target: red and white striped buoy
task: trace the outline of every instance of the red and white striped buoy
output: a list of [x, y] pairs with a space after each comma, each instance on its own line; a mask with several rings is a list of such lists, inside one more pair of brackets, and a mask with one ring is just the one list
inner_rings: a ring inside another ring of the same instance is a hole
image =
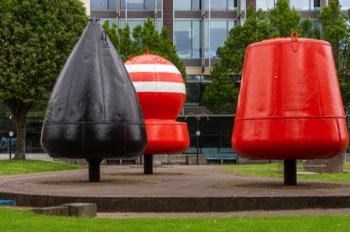
[[174, 154], [183, 152], [189, 147], [189, 137], [186, 123], [175, 121], [182, 109], [184, 105], [186, 97], [186, 90], [184, 81], [182, 76], [178, 69], [169, 61], [159, 56], [147, 53], [147, 54], [129, 58], [125, 63], [126, 68], [134, 85], [138, 95], [145, 120], [148, 143], [144, 155], [163, 154]]

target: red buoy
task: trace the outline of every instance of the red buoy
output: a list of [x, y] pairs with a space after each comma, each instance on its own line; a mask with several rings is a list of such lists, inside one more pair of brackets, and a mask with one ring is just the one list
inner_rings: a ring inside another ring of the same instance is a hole
[[266, 40], [261, 42], [252, 44], [247, 48], [242, 76], [242, 80], [232, 139], [232, 148], [241, 156], [253, 159], [282, 159], [289, 160], [302, 159], [329, 158], [344, 152], [348, 145], [348, 134], [344, 109], [341, 97], [337, 75], [330, 44], [320, 40], [298, 38], [297, 33], [292, 33], [292, 37]]
[[136, 89], [139, 99], [145, 120], [148, 143], [144, 155], [163, 154], [174, 154], [183, 152], [189, 147], [189, 138], [187, 124], [182, 122], [177, 122], [176, 120], [184, 105], [186, 97], [186, 90], [184, 81], [182, 76], [178, 69], [169, 61], [159, 56], [151, 54], [146, 54], [129, 58], [125, 63], [131, 79]]

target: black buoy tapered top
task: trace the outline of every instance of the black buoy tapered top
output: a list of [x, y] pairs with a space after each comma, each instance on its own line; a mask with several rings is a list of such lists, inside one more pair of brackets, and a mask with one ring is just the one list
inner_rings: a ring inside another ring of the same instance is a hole
[[95, 158], [120, 157], [138, 155], [144, 151], [147, 141], [144, 121], [136, 92], [123, 63], [101, 25], [95, 20], [91, 20], [82, 35], [65, 64], [57, 80], [47, 107], [46, 114], [43, 124], [41, 142], [44, 149], [51, 157], [82, 158]]

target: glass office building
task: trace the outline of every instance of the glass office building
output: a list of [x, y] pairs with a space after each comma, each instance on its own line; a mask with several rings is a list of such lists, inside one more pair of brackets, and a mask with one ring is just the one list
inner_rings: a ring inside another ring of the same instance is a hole
[[[100, 18], [102, 22], [109, 20], [110, 24], [114, 23], [120, 27], [124, 27], [127, 22], [132, 30], [136, 25], [143, 24], [147, 18], [151, 18], [159, 31], [164, 25], [168, 30], [169, 39], [175, 44], [179, 56], [183, 61], [186, 67], [187, 98], [185, 106], [178, 120], [187, 122], [191, 139], [191, 146], [185, 153], [196, 153], [196, 131], [200, 130], [199, 148], [201, 153], [232, 153], [230, 141], [233, 127], [234, 115], [216, 115], [208, 111], [202, 104], [202, 97], [206, 87], [211, 84], [210, 73], [211, 67], [218, 61], [217, 50], [227, 38], [231, 29], [237, 25], [244, 24], [247, 6], [252, 4], [258, 9], [267, 10], [275, 6], [276, 0], [83, 0], [90, 16]], [[295, 8], [302, 17], [308, 17], [316, 23], [318, 15], [324, 6], [328, 6], [329, 0], [289, 0], [290, 6]], [[39, 141], [42, 116], [34, 112], [29, 115], [27, 131], [27, 152], [41, 152]], [[0, 147], [0, 151], [5, 153], [10, 122], [8, 109], [0, 104], [0, 142], [5, 145]], [[350, 0], [340, 0], [344, 14], [350, 7]], [[201, 116], [199, 121], [189, 115], [190, 113]], [[12, 128], [15, 123], [12, 121]]]

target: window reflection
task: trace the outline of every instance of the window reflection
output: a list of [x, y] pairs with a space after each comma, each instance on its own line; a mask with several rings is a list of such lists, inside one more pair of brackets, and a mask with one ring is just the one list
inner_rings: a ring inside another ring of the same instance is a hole
[[208, 22], [207, 20], [205, 23], [205, 57], [208, 58], [217, 58], [217, 52], [218, 48], [222, 46], [227, 38], [231, 29], [233, 28], [236, 23], [236, 21], [219, 20], [217, 21], [211, 20], [213, 21]]
[[114, 0], [91, 0], [90, 5], [91, 9], [94, 10], [109, 10], [116, 9], [116, 1]]
[[237, 8], [237, 0], [205, 0], [205, 9], [208, 10], [233, 10]]
[[298, 0], [290, 0], [290, 5], [292, 9], [293, 7], [297, 10], [319, 10], [320, 8], [320, 0], [302, 0], [304, 1]]
[[340, 6], [341, 4], [341, 9], [344, 10], [350, 9], [350, 1], [348, 0], [339, 0]]
[[[154, 10], [155, 7], [154, 0], [120, 0], [120, 8], [123, 10], [127, 9], [130, 10]], [[94, 10], [107, 10], [116, 9], [116, 0], [91, 0], [90, 5], [91, 3], [91, 9]], [[162, 0], [157, 0], [157, 9], [160, 10], [162, 9]]]
[[[199, 125], [199, 130], [201, 131], [201, 135], [199, 139], [199, 145], [200, 153], [233, 153], [231, 146], [231, 139], [234, 121], [234, 116], [227, 117], [223, 116], [217, 117], [213, 117], [209, 116], [209, 120], [202, 116], [198, 123]], [[185, 117], [179, 117], [177, 121], [187, 122], [188, 126], [190, 138], [190, 148], [184, 153], [196, 153], [197, 139], [196, 133], [197, 129], [197, 120], [193, 117], [187, 117], [185, 121]]]
[[[235, 10], [237, 7], [237, 1], [239, 0], [205, 0], [204, 5], [205, 10]], [[201, 0], [174, 0], [174, 9], [177, 10], [200, 10], [201, 8]]]
[[258, 0], [256, 3], [256, 8], [258, 9], [267, 10], [275, 7], [275, 1], [277, 0]]
[[[120, 0], [120, 7], [123, 11], [124, 9], [131, 10], [154, 10], [155, 6], [154, 4], [154, 0]], [[162, 9], [162, 0], [157, 0], [157, 9], [160, 10]], [[100, 0], [96, 0], [94, 1], [98, 1]], [[112, 0], [114, 1], [116, 0]]]
[[207, 86], [211, 83], [210, 78], [210, 76], [194, 75], [188, 75], [186, 78], [187, 95], [186, 96], [186, 105], [202, 105], [202, 98], [205, 90]]
[[187, 20], [177, 20], [179, 21], [174, 21], [174, 42], [177, 49], [178, 54], [180, 58], [199, 58], [200, 56], [200, 21], [198, 20], [191, 20], [193, 21]]
[[185, 0], [174, 0], [174, 10], [191, 10], [191, 1]]

